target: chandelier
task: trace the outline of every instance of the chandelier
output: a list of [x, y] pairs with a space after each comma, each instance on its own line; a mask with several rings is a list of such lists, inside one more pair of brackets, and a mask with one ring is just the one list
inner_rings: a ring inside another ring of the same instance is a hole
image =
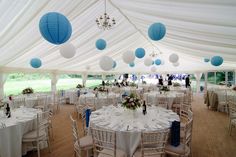
[[106, 0], [105, 1], [105, 11], [103, 15], [100, 15], [97, 19], [96, 17], [96, 22], [99, 29], [108, 30], [112, 28], [116, 23], [115, 19], [113, 17], [112, 20], [106, 12]]
[[161, 53], [155, 51], [151, 51], [153, 52], [149, 54], [150, 57], [155, 58]]
[[157, 48], [157, 51], [154, 50], [154, 47], [153, 50], [149, 55], [150, 57], [155, 58], [159, 55], [163, 53]]

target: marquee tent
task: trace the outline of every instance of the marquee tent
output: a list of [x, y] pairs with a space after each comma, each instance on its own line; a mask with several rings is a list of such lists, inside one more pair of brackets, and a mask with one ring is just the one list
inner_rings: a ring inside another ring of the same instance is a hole
[[[151, 67], [144, 66], [144, 59], [153, 51], [160, 53], [156, 58], [164, 60], [165, 64], [156, 66], [156, 72], [162, 73], [169, 72], [190, 72], [216, 70], [234, 70], [236, 67], [235, 56], [236, 44], [236, 0], [228, 0], [224, 1], [220, 0], [181, 0], [177, 1], [173, 0], [107, 0], [107, 13], [116, 19], [116, 25], [112, 29], [104, 31], [99, 29], [96, 24], [95, 19], [104, 13], [104, 0], [0, 0], [0, 71], [5, 72], [33, 72], [31, 71], [42, 72], [73, 73], [84, 73], [99, 74], [104, 72], [99, 66], [99, 61], [102, 56], [108, 56], [115, 60], [117, 64], [116, 68], [104, 73], [151, 73]], [[69, 41], [76, 47], [76, 55], [70, 59], [63, 58], [59, 52], [60, 46], [52, 44], [43, 39], [39, 31], [39, 20], [45, 14], [52, 11], [62, 13], [68, 18], [72, 25], [72, 35]], [[155, 22], [160, 22], [166, 25], [166, 35], [161, 41], [152, 41], [148, 36], [148, 27]], [[134, 62], [136, 66], [132, 67], [122, 61], [122, 54], [126, 51], [133, 51], [140, 47], [145, 48], [146, 54], [143, 59], [136, 58]], [[223, 57], [224, 62], [221, 66], [217, 67], [212, 66], [209, 62], [205, 63], [203, 58], [210, 58], [217, 55]], [[30, 59], [38, 56], [42, 61], [42, 68], [34, 70], [29, 64]], [[102, 51], [96, 49], [95, 43], [98, 38], [106, 39], [107, 45], [106, 49]], [[179, 67], [173, 66], [168, 59], [171, 53], [179, 54]], [[88, 71], [87, 65], [90, 67]]]

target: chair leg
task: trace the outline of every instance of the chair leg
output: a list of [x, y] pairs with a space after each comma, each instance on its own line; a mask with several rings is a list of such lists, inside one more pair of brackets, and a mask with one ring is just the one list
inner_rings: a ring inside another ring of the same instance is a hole
[[40, 157], [40, 148], [39, 141], [37, 141], [37, 156]]
[[89, 157], [89, 150], [86, 150], [86, 156]]
[[49, 139], [48, 137], [47, 142], [49, 150], [50, 154], [51, 152], [51, 148]]
[[53, 142], [54, 140], [53, 127], [51, 122], [50, 127], [51, 132], [50, 130], [52, 138]]

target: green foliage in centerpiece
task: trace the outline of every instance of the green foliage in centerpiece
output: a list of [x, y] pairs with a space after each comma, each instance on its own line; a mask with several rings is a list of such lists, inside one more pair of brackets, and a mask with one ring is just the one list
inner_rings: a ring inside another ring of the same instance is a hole
[[106, 87], [102, 86], [101, 86], [96, 89], [100, 92], [107, 92], [108, 90]]
[[80, 84], [79, 84], [75, 87], [78, 88], [84, 88], [84, 86]]
[[22, 94], [30, 94], [34, 93], [34, 90], [31, 88], [29, 87], [25, 89], [22, 91]]
[[136, 110], [137, 108], [141, 107], [141, 105], [142, 101], [140, 100], [136, 94], [132, 93], [128, 96], [126, 97], [125, 97], [123, 102], [122, 103], [122, 107], [132, 110]]

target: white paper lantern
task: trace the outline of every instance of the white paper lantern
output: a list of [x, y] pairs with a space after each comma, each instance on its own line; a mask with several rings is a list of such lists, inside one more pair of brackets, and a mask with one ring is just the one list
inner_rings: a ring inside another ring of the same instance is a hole
[[113, 65], [113, 59], [111, 57], [107, 56], [104, 56], [100, 59], [99, 64], [101, 69], [105, 71], [108, 71], [112, 69]]
[[175, 62], [177, 63], [173, 63], [174, 68], [175, 67], [178, 67], [179, 66], [179, 62]]
[[151, 58], [149, 57], [147, 58], [145, 58], [144, 63], [145, 66], [151, 66], [153, 62]]
[[154, 65], [151, 69], [152, 72], [156, 72], [156, 67]]
[[76, 49], [73, 44], [69, 43], [66, 43], [61, 46], [59, 51], [60, 51], [61, 56], [63, 56], [63, 57], [68, 59], [73, 57], [75, 55], [76, 51]]
[[134, 52], [130, 51], [127, 51], [123, 53], [122, 57], [124, 62], [128, 64], [132, 62], [134, 62], [135, 58], [135, 56]]
[[171, 63], [175, 63], [178, 62], [179, 58], [180, 57], [176, 54], [174, 53], [169, 56], [169, 60]]
[[163, 64], [164, 66], [165, 62], [162, 58], [161, 63], [162, 66]]

